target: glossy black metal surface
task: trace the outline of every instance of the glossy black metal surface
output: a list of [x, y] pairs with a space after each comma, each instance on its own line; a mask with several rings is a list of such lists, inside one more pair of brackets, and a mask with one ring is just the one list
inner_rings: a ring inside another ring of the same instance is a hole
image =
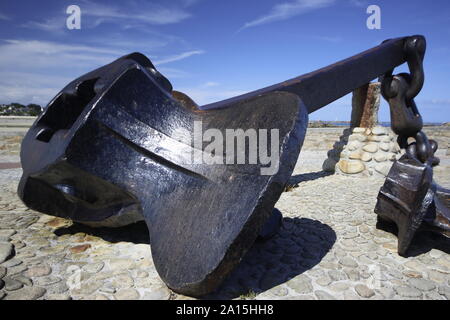
[[[252, 93], [200, 108], [186, 95], [173, 91], [170, 82], [159, 73], [145, 56], [136, 53], [121, 58], [110, 64], [86, 74], [67, 85], [51, 102], [29, 131], [22, 143], [21, 159], [24, 172], [18, 188], [19, 196], [27, 206], [35, 210], [80, 221], [99, 221], [136, 211], [143, 215], [148, 225], [153, 258], [157, 271], [166, 284], [176, 292], [197, 296], [212, 292], [237, 264], [256, 239], [281, 194], [296, 163], [306, 131], [308, 114], [405, 62], [404, 45], [406, 37], [388, 41], [379, 46], [320, 70]], [[279, 150], [268, 149], [270, 153], [279, 151], [279, 170], [269, 175], [261, 175], [262, 163], [250, 164], [247, 151], [245, 164], [192, 164], [192, 154], [212, 155], [205, 142], [196, 148], [192, 134], [196, 121], [201, 121], [202, 130], [215, 129], [224, 134], [227, 129], [277, 129], [279, 133]]]

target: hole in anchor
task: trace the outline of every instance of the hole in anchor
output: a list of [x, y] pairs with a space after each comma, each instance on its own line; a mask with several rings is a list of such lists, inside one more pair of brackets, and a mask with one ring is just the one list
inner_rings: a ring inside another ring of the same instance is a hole
[[49, 142], [55, 133], [59, 130], [66, 130], [70, 129], [81, 114], [87, 105], [95, 96], [94, 86], [98, 79], [98, 78], [83, 81], [75, 86], [75, 92], [70, 92], [67, 90], [59, 95], [47, 108], [44, 114], [37, 125], [38, 126], [42, 127], [36, 135], [36, 139], [43, 142]]

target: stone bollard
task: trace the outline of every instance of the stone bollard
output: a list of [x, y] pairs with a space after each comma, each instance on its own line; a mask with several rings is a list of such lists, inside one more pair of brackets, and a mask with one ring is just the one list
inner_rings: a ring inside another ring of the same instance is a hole
[[324, 171], [347, 175], [357, 175], [370, 176], [374, 175], [387, 176], [393, 162], [401, 156], [401, 151], [396, 141], [396, 136], [390, 128], [386, 128], [378, 125], [378, 113], [380, 102], [380, 82], [368, 84], [358, 89], [353, 92], [352, 105], [351, 128], [345, 129], [339, 141], [335, 143], [333, 149], [328, 152], [328, 156], [323, 165]]

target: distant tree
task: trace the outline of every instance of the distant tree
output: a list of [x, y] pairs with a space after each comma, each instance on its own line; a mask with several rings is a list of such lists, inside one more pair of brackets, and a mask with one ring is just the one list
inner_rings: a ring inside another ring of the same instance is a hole
[[34, 104], [28, 104], [27, 106], [29, 115], [32, 116], [38, 116], [42, 111], [42, 107], [40, 105]]
[[42, 108], [40, 105], [34, 104], [29, 104], [26, 106], [19, 103], [14, 102], [7, 105], [6, 104], [2, 105], [0, 105], [0, 115], [3, 116], [37, 116], [42, 112]]

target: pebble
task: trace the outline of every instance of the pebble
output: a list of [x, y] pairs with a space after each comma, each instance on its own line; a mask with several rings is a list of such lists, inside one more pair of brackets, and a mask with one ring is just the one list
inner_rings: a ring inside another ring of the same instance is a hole
[[77, 295], [90, 295], [92, 294], [100, 288], [102, 287], [102, 283], [97, 281], [89, 281], [86, 283], [81, 283], [79, 287], [72, 290], [71, 291], [72, 294]]
[[4, 287], [6, 291], [12, 291], [17, 290], [23, 287], [23, 283], [19, 281], [12, 279], [8, 277], [6, 277], [2, 280], [5, 282], [5, 287]]
[[47, 299], [45, 300], [70, 300], [72, 299], [70, 295], [68, 294], [47, 294], [45, 298]]
[[40, 277], [49, 275], [52, 271], [51, 267], [47, 265], [36, 265], [38, 266], [33, 266], [29, 268], [28, 269], [25, 273], [25, 276], [33, 278], [34, 277]]
[[132, 278], [128, 275], [119, 275], [112, 279], [111, 283], [114, 288], [119, 289], [123, 289], [132, 287], [134, 284], [133, 278]]
[[446, 297], [448, 301], [449, 299], [450, 301], [450, 287], [448, 286], [440, 286], [438, 289], [438, 293]]
[[332, 270], [328, 272], [328, 276], [332, 279], [330, 280], [337, 281], [344, 280], [348, 279], [348, 277], [344, 272], [337, 270]]
[[301, 294], [305, 294], [309, 293], [313, 291], [313, 287], [311, 283], [311, 279], [305, 275], [301, 275], [287, 282], [287, 285], [298, 293]]
[[96, 273], [100, 272], [103, 268], [104, 266], [104, 262], [100, 262], [96, 263], [91, 263], [87, 264], [82, 267], [82, 270], [87, 272], [90, 273]]
[[10, 258], [13, 253], [13, 246], [11, 243], [7, 242], [0, 242], [0, 263], [6, 262], [5, 261], [9, 258]]
[[360, 296], [364, 298], [369, 298], [375, 295], [375, 291], [369, 288], [365, 285], [361, 284], [359, 284], [355, 286], [355, 290], [358, 294]]
[[333, 291], [338, 292], [347, 290], [350, 286], [350, 284], [346, 282], [334, 282], [336, 283], [332, 283], [328, 288]]
[[6, 242], [10, 240], [10, 237], [16, 233], [16, 231], [12, 229], [0, 229], [0, 241], [4, 241]]
[[352, 268], [356, 268], [358, 265], [352, 258], [348, 257], [345, 257], [341, 259], [340, 258], [339, 263], [342, 265], [346, 267]]
[[139, 299], [140, 295], [138, 291], [137, 290], [132, 288], [127, 288], [129, 289], [122, 289], [116, 292], [114, 296], [117, 300], [135, 300]]
[[17, 274], [21, 274], [22, 273], [28, 269], [25, 265], [18, 265], [18, 266], [7, 268], [7, 275], [12, 276]]
[[408, 286], [395, 286], [394, 289], [398, 295], [403, 296], [401, 297], [417, 298], [422, 296], [422, 295], [421, 291], [420, 291], [415, 288]]
[[316, 283], [320, 285], [320, 286], [324, 286], [325, 287], [329, 285], [331, 282], [332, 284], [332, 279], [329, 277], [320, 277], [320, 278], [316, 280]]
[[68, 291], [69, 289], [68, 285], [65, 282], [62, 281], [48, 285], [47, 286], [47, 290], [49, 294], [62, 294]]
[[110, 285], [106, 285], [102, 286], [99, 290], [101, 292], [107, 293], [108, 294], [112, 294], [116, 292], [116, 288], [115, 288]]
[[90, 248], [91, 248], [91, 244], [82, 244], [84, 245], [79, 245], [72, 247], [69, 249], [71, 253], [75, 254], [84, 252]]
[[417, 289], [421, 290], [422, 291], [428, 291], [432, 290], [436, 288], [436, 284], [432, 281], [428, 280], [421, 278], [423, 279], [410, 278], [408, 281], [409, 284]]
[[45, 288], [37, 287], [25, 287], [18, 290], [10, 292], [8, 294], [5, 298], [5, 300], [35, 300], [41, 297], [46, 293], [46, 289]]
[[17, 266], [23, 263], [21, 260], [14, 258], [11, 259], [3, 263], [2, 266], [6, 268], [9, 268]]
[[33, 285], [33, 281], [29, 278], [22, 275], [17, 275], [13, 277], [15, 278], [14, 279], [21, 282], [22, 283], [27, 286], [31, 286]]
[[332, 295], [324, 291], [320, 290], [316, 290], [314, 293], [319, 300], [336, 300], [336, 298]]
[[36, 278], [34, 282], [36, 285], [44, 287], [47, 286], [60, 282], [62, 279], [58, 277], [52, 276], [41, 276], [43, 277]]
[[151, 288], [150, 286], [150, 291], [145, 292], [144, 297], [143, 295], [143, 300], [168, 300], [170, 297], [171, 293], [169, 289], [165, 286], [152, 286]]
[[7, 271], [6, 267], [2, 266], [0, 266], [0, 279], [1, 279], [6, 276], [7, 272]]

